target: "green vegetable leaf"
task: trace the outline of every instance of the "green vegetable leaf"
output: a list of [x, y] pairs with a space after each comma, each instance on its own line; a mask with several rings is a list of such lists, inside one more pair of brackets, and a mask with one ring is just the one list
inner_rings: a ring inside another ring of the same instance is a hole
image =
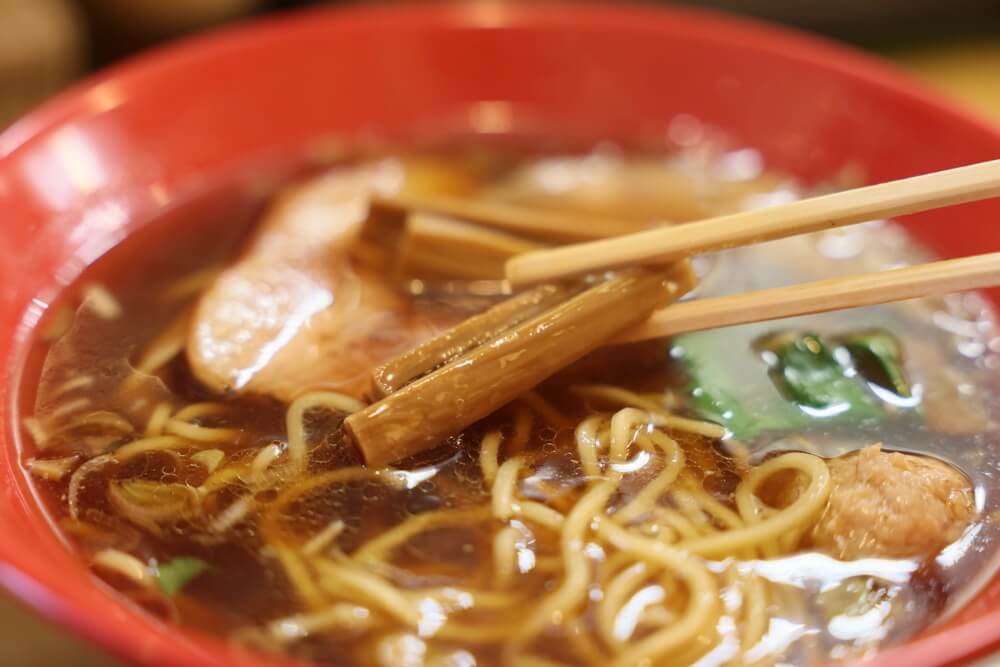
[[174, 597], [185, 585], [209, 568], [208, 563], [200, 559], [191, 557], [179, 557], [157, 566], [156, 570], [158, 583], [161, 590], [167, 597]]
[[752, 418], [736, 399], [723, 388], [702, 381], [692, 384], [690, 391], [692, 406], [701, 418], [723, 425], [737, 437], [744, 438], [749, 437], [760, 430]]
[[723, 425], [738, 439], [750, 439], [764, 430], [790, 430], [804, 426], [809, 418], [784, 400], [768, 380], [758, 360], [747, 352], [746, 341], [733, 336], [732, 331], [717, 330], [681, 336], [674, 339], [670, 355], [682, 364], [688, 379], [687, 390], [690, 408], [701, 418]]
[[[870, 388], [876, 383], [906, 398], [911, 392], [902, 370], [900, 344], [884, 330], [871, 330], [827, 340], [816, 334], [795, 331], [761, 335], [762, 329], [735, 328], [701, 332], [675, 337], [670, 356], [681, 365], [687, 380], [688, 407], [700, 417], [723, 425], [738, 439], [750, 439], [766, 431], [800, 431], [821, 420], [845, 424], [887, 416], [882, 401]], [[759, 354], [747, 354], [749, 346]]]
[[819, 417], [831, 417], [849, 412], [860, 418], [880, 416], [881, 410], [875, 399], [856, 378], [850, 365], [841, 362], [833, 348], [817, 335], [812, 333], [797, 334], [783, 334], [767, 337], [756, 344], [769, 368], [769, 374], [775, 385], [786, 398], [799, 405], [804, 412]]
[[886, 331], [880, 328], [848, 335], [839, 339], [851, 354], [858, 372], [867, 380], [891, 391], [898, 396], [909, 398], [911, 394], [910, 386], [902, 370], [902, 352], [898, 340]]

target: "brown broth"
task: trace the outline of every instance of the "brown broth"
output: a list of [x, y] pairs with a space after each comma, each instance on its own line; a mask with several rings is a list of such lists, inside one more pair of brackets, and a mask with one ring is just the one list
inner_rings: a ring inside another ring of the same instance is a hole
[[[177, 557], [196, 557], [210, 564], [207, 572], [190, 580], [178, 596], [149, 608], [196, 629], [230, 637], [302, 611], [303, 607], [255, 513], [215, 540], [207, 538], [202, 518], [163, 525], [159, 534], [127, 520], [109, 503], [105, 490], [114, 479], [140, 479], [197, 486], [207, 478], [206, 470], [185, 455], [158, 453], [111, 466], [88, 477], [80, 496], [80, 521], [69, 518], [67, 481], [37, 481], [50, 513], [85, 559], [106, 548], [119, 549], [149, 563], [166, 563]], [[774, 577], [770, 623], [800, 624], [807, 629], [772, 655], [801, 665], [822, 658], [864, 655], [875, 647], [901, 641], [934, 621], [958, 594], [960, 573], [983, 565], [985, 556], [959, 567], [943, 566], [930, 556], [907, 571], [900, 561], [885, 560], [886, 575], [879, 575], [879, 564], [850, 573], [814, 573], [829, 560], [801, 561], [811, 554], [794, 555], [774, 565], [791, 571], [787, 578]], [[96, 263], [51, 306], [40, 330], [65, 306], [75, 307], [83, 284], [106, 284], [124, 308], [122, 318], [101, 324], [106, 343], [76, 370], [81, 373], [99, 372], [105, 362], [134, 358], [138, 351], [194, 300], [167, 302], [154, 298], [177, 280], [208, 265], [233, 257], [259, 209], [248, 205], [241, 213], [214, 220], [172, 219], [146, 226]], [[339, 518], [346, 526], [334, 544], [347, 555], [407, 519], [430, 511], [488, 505], [478, 456], [481, 437], [494, 428], [509, 436], [516, 427], [511, 405], [432, 450], [397, 467], [410, 471], [409, 488], [401, 489], [368, 479], [320, 486], [285, 508], [277, 520], [278, 530], [301, 544]], [[642, 393], [683, 392], [687, 377], [670, 358], [668, 342], [600, 350], [543, 384], [538, 394], [558, 411], [559, 421], [549, 422], [537, 411], [523, 453], [533, 481], [523, 489], [561, 512], [568, 512], [586, 484], [572, 431], [583, 417], [613, 408], [600, 402], [581, 400], [569, 387], [589, 383], [611, 384]], [[401, 589], [440, 586], [489, 590], [493, 584], [491, 530], [472, 523], [427, 531], [407, 542], [386, 561], [388, 579]], [[214, 396], [196, 380], [182, 354], [158, 374], [180, 405], [209, 400], [223, 402], [227, 416], [205, 420], [205, 426], [238, 428], [241, 435], [232, 443], [212, 445], [225, 451], [225, 464], [251, 460], [263, 446], [287, 441], [285, 405], [266, 397]], [[684, 476], [732, 511], [735, 491], [749, 468], [724, 443], [674, 430], [687, 458]], [[310, 476], [362, 463], [342, 434], [338, 415], [313, 414], [306, 420], [311, 439]], [[377, 664], [370, 638], [319, 634], [285, 646], [286, 653], [338, 664]], [[893, 601], [884, 618], [856, 638], [829, 632], [823, 606], [840, 612], [863, 596], [849, 586], [868, 586], [868, 599]], [[559, 577], [534, 568], [518, 579], [515, 594], [527, 601], [544, 597], [558, 585]], [[537, 528], [530, 551], [536, 563], [560, 556], [559, 534]], [[506, 665], [503, 647], [479, 648], [442, 640], [435, 648], [473, 651], [477, 665]], [[884, 433], [848, 432], [823, 424], [810, 431], [819, 441], [849, 438], [857, 447]], [[619, 507], [659, 470], [651, 466], [623, 483], [610, 505]], [[579, 654], [562, 640], [545, 643], [538, 653], [550, 659], [579, 664]], [[245, 491], [239, 483], [213, 494], [205, 513], [215, 516]], [[462, 618], [480, 628], [496, 628], [512, 621], [501, 611], [486, 610]], [[258, 492], [261, 513], [292, 480], [281, 480], [274, 490]], [[767, 451], [796, 449], [773, 438], [755, 442], [761, 458]], [[66, 441], [45, 452], [47, 458], [79, 451], [79, 442]], [[103, 574], [109, 582], [135, 597], [136, 586], [120, 576]], [[22, 394], [26, 416], [35, 400], [30, 386]], [[486, 170], [489, 179], [511, 168], [508, 161]], [[32, 357], [38, 365], [48, 345], [39, 339]], [[722, 578], [733, 560], [709, 563]], [[733, 658], [714, 649], [715, 665]], [[904, 572], [902, 581], [886, 585], [895, 573]], [[454, 305], [424, 304], [434, 309]]]

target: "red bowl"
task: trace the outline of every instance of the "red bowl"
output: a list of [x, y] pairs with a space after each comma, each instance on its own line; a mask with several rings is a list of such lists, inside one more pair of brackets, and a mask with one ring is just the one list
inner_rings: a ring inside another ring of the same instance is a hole
[[[233, 28], [143, 57], [82, 84], [14, 125], [0, 136], [0, 377], [0, 583], [37, 611], [136, 663], [167, 666], [238, 667], [273, 664], [212, 639], [159, 623], [133, 608], [92, 578], [47, 521], [22, 470], [14, 419], [26, 334], [46, 306], [47, 295], [130, 230], [171, 210], [220, 184], [246, 184], [250, 173], [276, 175], [302, 157], [302, 146], [329, 136], [412, 136], [460, 124], [474, 131], [505, 132], [511, 118], [533, 120], [579, 138], [627, 138], [668, 127], [671, 120], [685, 113], [726, 131], [735, 143], [759, 148], [770, 165], [808, 180], [830, 175], [846, 164], [859, 164], [872, 182], [1000, 157], [1000, 132], [954, 108], [886, 66], [838, 46], [769, 27], [693, 11], [580, 7], [504, 7], [494, 4], [323, 10]], [[944, 665], [987, 650], [1000, 640], [1000, 579], [951, 620], [903, 646], [882, 652], [870, 665]], [[1000, 249], [1000, 203], [993, 201], [914, 216], [906, 222], [915, 235], [946, 257]]]

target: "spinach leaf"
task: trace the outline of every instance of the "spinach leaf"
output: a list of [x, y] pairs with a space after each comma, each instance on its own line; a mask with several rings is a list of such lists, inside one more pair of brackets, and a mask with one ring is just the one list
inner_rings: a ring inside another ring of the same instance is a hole
[[873, 329], [843, 336], [839, 340], [849, 351], [858, 371], [865, 379], [902, 397], [908, 398], [912, 396], [909, 384], [902, 370], [902, 352], [898, 340], [884, 329]]
[[[688, 406], [697, 416], [724, 425], [738, 439], [749, 439], [764, 431], [792, 431], [807, 428], [819, 419], [840, 424], [886, 417], [884, 405], [870, 388], [871, 384], [877, 384], [908, 398], [910, 389], [902, 370], [900, 345], [889, 333], [878, 329], [827, 339], [813, 333], [793, 331], [766, 335], [753, 339], [751, 332], [731, 329], [709, 331], [679, 336], [674, 339], [670, 356], [682, 365], [687, 381]], [[758, 353], [748, 355], [748, 346]]]
[[185, 585], [209, 568], [208, 563], [200, 559], [191, 557], [179, 557], [157, 566], [156, 571], [158, 584], [162, 592], [169, 597], [176, 595]]
[[750, 437], [758, 432], [760, 428], [738, 401], [722, 387], [714, 386], [702, 377], [689, 388], [692, 399], [692, 406], [701, 418], [723, 425], [736, 437], [745, 438]]
[[857, 379], [846, 355], [838, 355], [835, 349], [814, 333], [772, 335], [757, 343], [775, 385], [786, 398], [800, 406], [803, 411], [813, 416], [827, 418], [849, 413], [858, 418], [878, 417], [882, 411], [877, 401]]
[[758, 360], [748, 352], [746, 339], [726, 330], [716, 330], [679, 336], [674, 339], [670, 355], [682, 365], [688, 380], [687, 389], [690, 409], [700, 417], [726, 427], [735, 438], [750, 439], [762, 431], [795, 429], [805, 425], [809, 418], [784, 400], [769, 381]]

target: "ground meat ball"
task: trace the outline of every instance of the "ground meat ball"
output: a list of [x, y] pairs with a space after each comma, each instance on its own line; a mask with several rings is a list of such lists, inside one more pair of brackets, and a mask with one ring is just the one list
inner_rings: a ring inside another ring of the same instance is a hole
[[843, 559], [870, 557], [907, 557], [933, 554], [958, 538], [975, 515], [971, 485], [966, 477], [953, 467], [932, 458], [907, 454], [882, 452], [879, 445], [872, 445], [852, 454], [829, 461], [833, 487], [828, 505], [811, 534], [811, 546]]

